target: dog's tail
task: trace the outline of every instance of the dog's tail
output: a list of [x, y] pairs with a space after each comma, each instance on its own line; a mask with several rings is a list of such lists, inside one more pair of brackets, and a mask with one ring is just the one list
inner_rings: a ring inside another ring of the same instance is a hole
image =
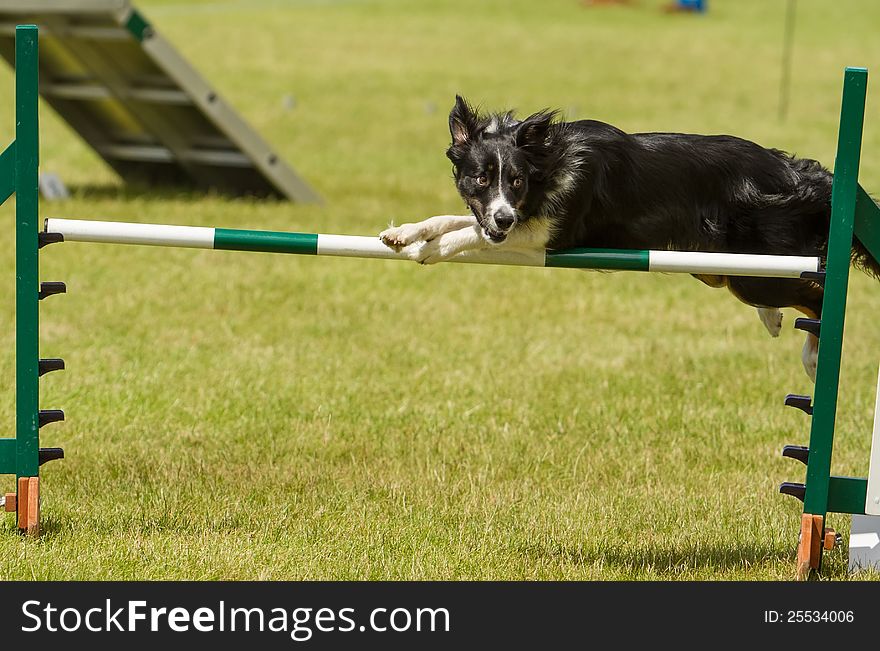
[[865, 246], [855, 235], [853, 239], [851, 257], [852, 264], [857, 268], [876, 279], [880, 280], [880, 262], [874, 258]]
[[[854, 235], [852, 244], [851, 259], [852, 265], [876, 279], [880, 280], [880, 262], [872, 255], [861, 241]], [[880, 204], [872, 197], [869, 198], [880, 208]]]
[[[793, 157], [781, 151], [774, 150], [777, 156], [784, 160], [799, 180], [794, 193], [782, 198], [782, 203], [789, 212], [805, 208], [811, 213], [817, 206], [821, 206], [822, 219], [816, 224], [821, 228], [819, 254], [823, 261], [827, 259], [828, 234], [830, 229], [832, 201], [833, 173], [816, 160]], [[880, 280], [880, 261], [873, 256], [859, 239], [854, 235], [852, 240], [851, 255], [851, 264], [868, 275]], [[868, 195], [873, 202], [880, 208], [880, 202]], [[772, 200], [779, 201], [778, 195]]]

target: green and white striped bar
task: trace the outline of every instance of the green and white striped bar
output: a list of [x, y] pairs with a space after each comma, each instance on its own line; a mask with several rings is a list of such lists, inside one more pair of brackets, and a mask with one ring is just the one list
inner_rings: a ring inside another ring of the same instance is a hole
[[[389, 249], [376, 237], [299, 233], [81, 220], [50, 219], [45, 222], [45, 232], [61, 234], [65, 241], [129, 244], [226, 250], [383, 259], [408, 259], [406, 254]], [[815, 257], [689, 252], [602, 249], [573, 249], [560, 251], [532, 252], [510, 251], [500, 248], [462, 253], [452, 258], [452, 262], [607, 270], [625, 270], [697, 274], [797, 278], [804, 272], [817, 272], [821, 261]]]

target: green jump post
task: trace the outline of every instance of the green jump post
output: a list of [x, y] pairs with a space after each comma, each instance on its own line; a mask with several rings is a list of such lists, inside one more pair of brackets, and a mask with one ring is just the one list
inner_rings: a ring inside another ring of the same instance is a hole
[[[39, 409], [39, 302], [40, 296], [39, 273], [39, 201], [38, 178], [39, 158], [38, 89], [38, 29], [33, 24], [16, 27], [15, 52], [15, 140], [0, 156], [0, 204], [15, 193], [16, 318], [15, 345], [16, 375], [16, 402], [15, 437], [0, 439], [0, 474], [14, 474], [16, 478], [16, 492], [5, 495], [6, 510], [15, 510], [19, 529], [34, 535], [39, 535], [39, 474], [40, 456], [39, 429], [42, 415]], [[57, 415], [46, 414], [48, 419], [57, 420]]]
[[813, 416], [811, 428], [804, 511], [824, 518], [827, 514], [832, 451], [849, 274], [857, 190], [867, 82], [867, 70], [847, 68], [845, 76], [837, 154], [835, 161], [832, 194], [832, 211], [826, 267], [826, 275]]
[[805, 484], [799, 563], [799, 574], [804, 578], [807, 571], [821, 568], [821, 542], [825, 534], [825, 523], [828, 512], [863, 513], [867, 480], [831, 476], [831, 466], [845, 319], [845, 315], [852, 247], [860, 189], [858, 179], [867, 85], [867, 70], [860, 68], [847, 68], [845, 73], [838, 142], [832, 190], [832, 206], [818, 352], [818, 359]]
[[39, 473], [39, 384], [38, 375], [39, 353], [39, 267], [38, 263], [39, 235], [38, 175], [39, 157], [38, 92], [38, 35], [37, 26], [17, 26], [16, 34], [16, 235], [16, 477], [36, 477]]

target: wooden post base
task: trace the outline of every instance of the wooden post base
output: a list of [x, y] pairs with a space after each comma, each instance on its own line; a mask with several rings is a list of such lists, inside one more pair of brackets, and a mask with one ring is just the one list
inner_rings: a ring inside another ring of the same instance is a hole
[[837, 533], [834, 529], [825, 527], [824, 532], [824, 539], [823, 537], [824, 544], [823, 546], [826, 551], [830, 551], [833, 550], [837, 543]]
[[821, 552], [824, 542], [824, 518], [819, 515], [804, 513], [802, 517], [800, 537], [797, 556], [797, 580], [805, 580], [809, 577], [810, 571], [819, 569], [821, 558]]
[[19, 531], [35, 537], [40, 535], [40, 510], [39, 477], [19, 477], [18, 482], [18, 492], [16, 501]]

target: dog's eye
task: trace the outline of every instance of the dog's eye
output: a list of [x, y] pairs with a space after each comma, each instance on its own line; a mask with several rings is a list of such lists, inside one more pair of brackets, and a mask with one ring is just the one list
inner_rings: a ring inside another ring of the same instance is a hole
[[523, 184], [523, 179], [520, 177], [518, 177], [513, 180], [513, 184], [512, 184], [515, 189], [517, 189], [521, 188]]
[[478, 185], [483, 186], [488, 186], [489, 182], [488, 177], [485, 175], [479, 175], [476, 180]]

